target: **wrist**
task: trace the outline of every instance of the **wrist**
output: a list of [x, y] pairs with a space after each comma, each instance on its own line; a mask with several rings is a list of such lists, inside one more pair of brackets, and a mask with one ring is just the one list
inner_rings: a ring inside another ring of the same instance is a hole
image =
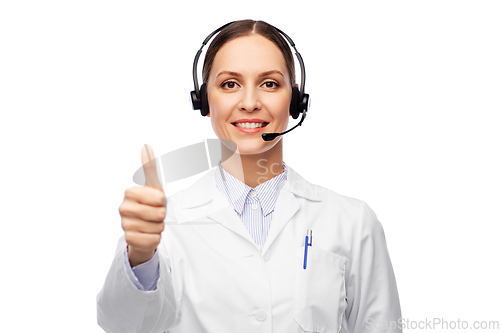
[[133, 247], [129, 245], [127, 247], [128, 256], [130, 264], [132, 268], [148, 261], [153, 257], [156, 250], [156, 249], [151, 250], [153, 251], [144, 251], [138, 250]]

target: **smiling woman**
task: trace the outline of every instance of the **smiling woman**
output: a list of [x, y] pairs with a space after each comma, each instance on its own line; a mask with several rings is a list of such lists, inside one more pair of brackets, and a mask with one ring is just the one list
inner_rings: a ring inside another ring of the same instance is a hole
[[[282, 54], [273, 42], [258, 34], [232, 39], [219, 49], [214, 59], [210, 74], [206, 83], [209, 108], [208, 115], [211, 119], [213, 129], [217, 137], [235, 142], [238, 150], [236, 155], [226, 145], [222, 151], [223, 168], [231, 174], [239, 174], [235, 169], [240, 169], [243, 164], [243, 173], [236, 177], [243, 182], [247, 181], [249, 186], [257, 187], [256, 175], [265, 181], [276, 176], [270, 172], [269, 167], [274, 164], [282, 164], [282, 136], [270, 142], [262, 140], [261, 134], [264, 130], [274, 132], [283, 132], [288, 127], [289, 107], [291, 101], [292, 89], [286, 63]], [[253, 170], [245, 171], [245, 166], [253, 166], [267, 170], [269, 174], [259, 175]], [[238, 127], [236, 123], [244, 123], [249, 129]], [[256, 163], [261, 159], [261, 167]], [[263, 127], [255, 124], [268, 124]]]
[[[290, 48], [278, 29], [262, 21], [243, 20], [226, 25], [209, 46], [203, 68], [203, 85], [195, 94], [200, 100], [202, 115], [209, 116], [213, 130], [221, 141], [222, 158], [219, 164], [189, 188], [166, 199], [157, 177], [153, 154], [146, 145], [142, 155], [147, 186], [127, 189], [120, 211], [124, 235], [119, 242], [116, 255], [97, 301], [99, 325], [107, 332], [288, 332], [377, 332], [377, 324], [367, 328], [367, 323], [397, 322], [401, 315], [396, 283], [381, 224], [372, 210], [362, 201], [344, 196], [308, 182], [283, 161], [283, 137], [279, 135], [271, 140], [264, 140], [263, 132], [281, 133], [287, 129], [290, 115], [295, 120], [298, 108], [305, 115], [306, 109], [299, 98], [303, 93], [303, 74], [300, 95], [296, 84], [293, 58]], [[383, 331], [400, 332], [399, 327], [392, 327]]]

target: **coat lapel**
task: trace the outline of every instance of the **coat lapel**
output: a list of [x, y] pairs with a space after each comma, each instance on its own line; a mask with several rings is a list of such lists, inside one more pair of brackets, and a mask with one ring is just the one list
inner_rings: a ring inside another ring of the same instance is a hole
[[237, 213], [235, 212], [233, 207], [227, 200], [218, 190], [214, 197], [214, 199], [211, 205], [210, 212], [207, 216], [210, 219], [220, 224], [226, 228], [236, 233], [242, 237], [246, 239], [253, 244], [254, 242], [250, 234], [240, 219]]
[[243, 224], [232, 206], [221, 192], [216, 187], [214, 172], [218, 169], [213, 168], [203, 176], [189, 188], [183, 196], [181, 205], [183, 218], [179, 219], [178, 223], [191, 223], [198, 224], [217, 223], [246, 239], [253, 244], [253, 241], [248, 231]]
[[269, 231], [262, 253], [265, 254], [269, 248], [276, 239], [285, 226], [287, 225], [294, 215], [298, 212], [301, 207], [300, 203], [295, 196], [290, 190], [289, 182], [285, 181], [282, 188], [275, 205], [275, 207]]
[[305, 209], [305, 206], [300, 202], [298, 198], [308, 199], [304, 203], [308, 201], [321, 201], [321, 197], [319, 195], [318, 187], [308, 182], [289, 166], [287, 165], [288, 172], [287, 179], [284, 183], [276, 203], [270, 228], [263, 250], [264, 255], [277, 239], [281, 232], [299, 211]]

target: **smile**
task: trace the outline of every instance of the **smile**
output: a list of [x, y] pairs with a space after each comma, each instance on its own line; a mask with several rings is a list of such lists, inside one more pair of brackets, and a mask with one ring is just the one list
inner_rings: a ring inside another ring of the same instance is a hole
[[262, 123], [258, 123], [252, 122], [253, 123], [248, 122], [244, 123], [243, 122], [239, 123], [233, 123], [233, 125], [237, 127], [251, 129], [255, 128], [259, 128], [267, 126], [268, 123], [266, 122]]
[[257, 133], [264, 130], [263, 129], [270, 123], [266, 122], [258, 122], [260, 123], [254, 122], [234, 122], [236, 123], [232, 123], [232, 124], [238, 131], [249, 134]]

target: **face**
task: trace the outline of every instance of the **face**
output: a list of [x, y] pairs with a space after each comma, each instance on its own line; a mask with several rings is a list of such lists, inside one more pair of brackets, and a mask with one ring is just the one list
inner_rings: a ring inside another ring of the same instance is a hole
[[[272, 141], [265, 141], [261, 138], [263, 133], [283, 132], [287, 129], [289, 117], [289, 108], [292, 90], [285, 60], [279, 48], [272, 42], [258, 34], [240, 37], [226, 43], [217, 53], [214, 59], [207, 85], [207, 92], [210, 111], [208, 115], [211, 119], [212, 126], [219, 139], [227, 139], [236, 142], [239, 154], [256, 154], [265, 152], [275, 146], [282, 139], [281, 135]], [[250, 123], [250, 128], [243, 127], [245, 123]]]

